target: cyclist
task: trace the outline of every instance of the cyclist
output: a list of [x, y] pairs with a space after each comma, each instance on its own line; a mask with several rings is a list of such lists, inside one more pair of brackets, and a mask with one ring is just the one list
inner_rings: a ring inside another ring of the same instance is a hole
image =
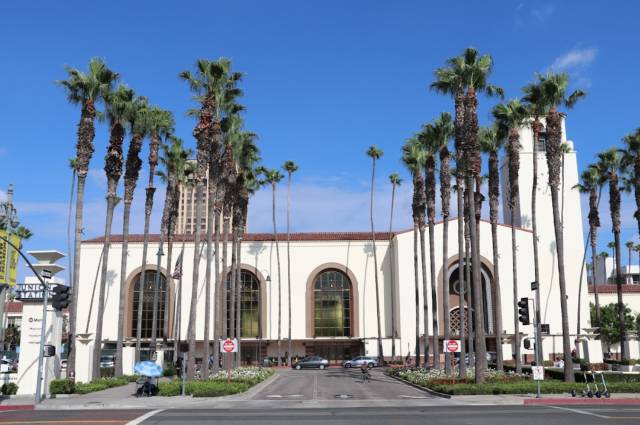
[[361, 366], [362, 381], [365, 382], [370, 380], [370, 374], [368, 365], [365, 363], [364, 362]]

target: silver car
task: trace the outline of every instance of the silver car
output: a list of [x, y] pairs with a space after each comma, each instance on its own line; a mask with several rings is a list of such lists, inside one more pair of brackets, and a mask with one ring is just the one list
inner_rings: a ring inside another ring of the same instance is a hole
[[352, 359], [343, 362], [343, 367], [346, 368], [357, 367], [361, 367], [363, 364], [368, 366], [369, 368], [378, 367], [378, 362], [377, 358], [370, 356], [359, 356]]

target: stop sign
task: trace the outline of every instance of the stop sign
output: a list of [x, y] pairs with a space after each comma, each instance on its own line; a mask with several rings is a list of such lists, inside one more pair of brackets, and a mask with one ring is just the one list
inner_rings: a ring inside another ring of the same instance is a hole
[[456, 352], [458, 349], [459, 345], [457, 341], [455, 340], [449, 340], [447, 343], [447, 350], [450, 352]]
[[236, 341], [232, 339], [228, 338], [222, 343], [222, 352], [227, 353], [237, 352], [237, 348]]

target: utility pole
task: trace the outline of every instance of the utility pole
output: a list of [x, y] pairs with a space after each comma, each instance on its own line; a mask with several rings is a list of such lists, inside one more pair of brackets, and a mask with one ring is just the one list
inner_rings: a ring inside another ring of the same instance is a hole
[[[535, 340], [535, 345], [536, 365], [543, 367], [542, 341], [541, 334], [540, 302], [540, 297], [539, 282], [535, 281], [531, 283], [531, 288], [535, 293], [535, 318], [534, 322]], [[537, 382], [537, 393], [536, 398], [541, 398], [541, 385], [539, 380], [535, 382]]]
[[[4, 211], [0, 212], [0, 216], [5, 219], [5, 229], [10, 240], [13, 228], [18, 226], [19, 222], [17, 220], [15, 208], [13, 206], [13, 185], [9, 184], [7, 192], [7, 199], [4, 206]], [[2, 284], [0, 287], [0, 342], [3, 352], [5, 348], [4, 342], [5, 336], [5, 305], [7, 284]], [[6, 279], [8, 283], [10, 276], [11, 248], [11, 244], [7, 244], [7, 248], [6, 263], [5, 267]]]

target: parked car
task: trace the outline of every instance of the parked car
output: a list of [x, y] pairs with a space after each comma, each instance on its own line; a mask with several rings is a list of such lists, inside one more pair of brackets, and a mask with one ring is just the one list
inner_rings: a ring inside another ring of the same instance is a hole
[[329, 363], [328, 360], [323, 358], [319, 356], [309, 356], [305, 357], [294, 363], [292, 363], [292, 368], [299, 370], [305, 368], [314, 368], [323, 369], [327, 368]]
[[346, 368], [357, 367], [361, 367], [364, 363], [370, 368], [379, 366], [377, 358], [370, 356], [359, 356], [343, 362], [343, 367]]
[[17, 365], [17, 360], [13, 359], [9, 359], [5, 357], [5, 358], [1, 359], [0, 362], [0, 373], [13, 373], [17, 372], [18, 364]]
[[[497, 360], [497, 353], [494, 351], [490, 351], [486, 352], [486, 359], [488, 364], [495, 364]], [[456, 364], [459, 363], [460, 359], [460, 353], [455, 353], [455, 360]], [[468, 366], [469, 364], [469, 355], [465, 353], [465, 362]]]
[[103, 368], [110, 368], [115, 367], [115, 356], [113, 355], [102, 355], [100, 359], [100, 367]]

